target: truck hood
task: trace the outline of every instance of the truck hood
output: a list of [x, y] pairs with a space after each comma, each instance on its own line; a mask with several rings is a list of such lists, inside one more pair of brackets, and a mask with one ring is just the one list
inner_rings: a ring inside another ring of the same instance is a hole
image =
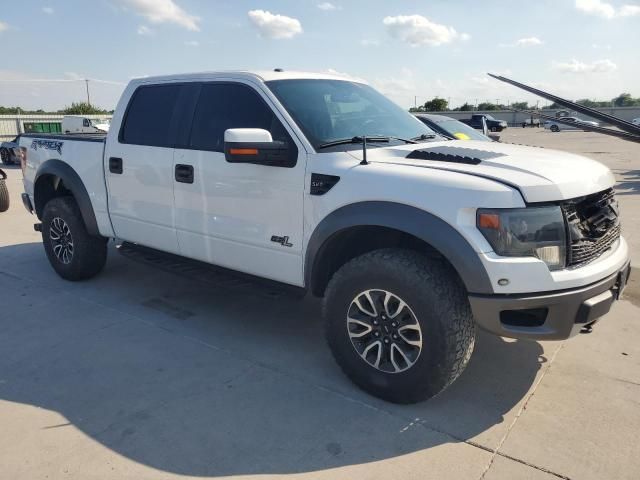
[[[494, 142], [466, 141], [449, 141], [376, 148], [368, 148], [367, 153], [367, 160], [371, 162], [392, 163], [396, 164], [453, 171], [495, 180], [518, 189], [525, 199], [528, 203], [564, 200], [583, 196], [611, 188], [615, 182], [614, 176], [608, 168], [596, 161], [577, 155], [560, 151]], [[362, 156], [362, 151], [353, 150], [348, 153], [360, 160]], [[413, 156], [421, 156], [426, 158], [405, 158], [414, 151]]]

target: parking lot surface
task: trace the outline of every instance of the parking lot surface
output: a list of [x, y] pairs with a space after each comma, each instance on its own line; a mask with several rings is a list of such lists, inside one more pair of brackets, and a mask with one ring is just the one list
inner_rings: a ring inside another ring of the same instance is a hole
[[[252, 287], [203, 284], [125, 259], [112, 248], [105, 272], [88, 282], [70, 283], [59, 278], [47, 263], [39, 235], [31, 227], [36, 220], [23, 209], [19, 195], [22, 190], [20, 169], [8, 168], [12, 208], [0, 216], [0, 479], [110, 478], [153, 479], [196, 477], [370, 479], [639, 479], [640, 473], [640, 300], [637, 268], [623, 300], [590, 333], [562, 342], [513, 341], [479, 333], [475, 352], [467, 370], [446, 392], [429, 401], [408, 407], [386, 403], [361, 392], [341, 374], [326, 345], [317, 300], [292, 298]], [[503, 140], [582, 153], [609, 165], [616, 175], [626, 237], [632, 248], [634, 267], [640, 259], [640, 145], [590, 133], [568, 132], [553, 134], [540, 129], [510, 129], [502, 134]]]

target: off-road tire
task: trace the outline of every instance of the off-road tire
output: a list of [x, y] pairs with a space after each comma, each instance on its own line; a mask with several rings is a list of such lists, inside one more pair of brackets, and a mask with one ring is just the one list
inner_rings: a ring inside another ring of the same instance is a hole
[[8, 165], [12, 164], [14, 163], [10, 159], [9, 151], [5, 148], [1, 148], [0, 151], [0, 158], [3, 164]]
[[[53, 268], [62, 278], [72, 281], [77, 281], [92, 278], [102, 270], [106, 262], [107, 254], [107, 239], [99, 236], [93, 236], [88, 233], [75, 198], [68, 196], [52, 198], [44, 207], [42, 218], [42, 239], [47, 256]], [[51, 237], [51, 229], [55, 228], [52, 223], [57, 217], [67, 225], [71, 235], [73, 244], [73, 253], [69, 263], [64, 263], [54, 252], [54, 242]]]
[[8, 190], [4, 179], [0, 177], [0, 212], [4, 212], [8, 210], [10, 205], [10, 199]]
[[[330, 281], [324, 296], [323, 307], [327, 339], [335, 359], [346, 375], [356, 384], [367, 392], [390, 402], [407, 404], [422, 401], [437, 395], [455, 380], [464, 370], [472, 354], [475, 340], [475, 326], [465, 288], [454, 270], [444, 261], [431, 258], [414, 251], [399, 249], [380, 249], [360, 256], [348, 262], [337, 271]], [[401, 297], [415, 315], [422, 332], [422, 349], [414, 364], [407, 369], [396, 373], [383, 372], [364, 360], [352, 345], [347, 326], [347, 316], [351, 303], [358, 294], [369, 289], [377, 289], [389, 291]]]

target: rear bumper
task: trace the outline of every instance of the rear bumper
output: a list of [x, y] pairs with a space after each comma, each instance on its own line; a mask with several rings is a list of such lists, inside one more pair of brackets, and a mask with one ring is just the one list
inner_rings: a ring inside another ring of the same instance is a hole
[[565, 339], [577, 333], [586, 326], [594, 323], [609, 311], [614, 301], [617, 300], [628, 279], [631, 265], [628, 261], [622, 269], [597, 282], [586, 287], [534, 295], [470, 295], [469, 300], [476, 323], [482, 328], [500, 336], [538, 340], [560, 340]]

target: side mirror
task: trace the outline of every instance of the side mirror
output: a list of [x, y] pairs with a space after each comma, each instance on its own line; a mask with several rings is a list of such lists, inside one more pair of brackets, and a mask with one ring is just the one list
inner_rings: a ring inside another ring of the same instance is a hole
[[269, 166], [289, 167], [289, 158], [289, 147], [285, 142], [277, 141], [273, 141], [271, 134], [267, 130], [252, 128], [238, 128], [236, 129], [227, 129], [224, 134], [224, 149], [226, 161], [230, 163], [245, 163]]

